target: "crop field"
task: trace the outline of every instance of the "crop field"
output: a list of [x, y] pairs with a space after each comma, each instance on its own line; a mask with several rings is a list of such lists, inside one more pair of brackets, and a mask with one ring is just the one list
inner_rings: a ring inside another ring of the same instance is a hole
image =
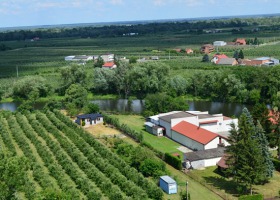
[[[192, 56], [187, 56], [181, 53], [177, 54], [173, 53], [169, 54], [169, 50], [176, 48], [191, 48], [198, 52], [201, 45], [205, 43], [212, 43], [216, 40], [222, 40], [230, 42], [239, 37], [244, 38], [252, 38], [257, 37], [265, 43], [276, 42], [280, 39], [279, 34], [275, 33], [234, 34], [228, 33], [203, 34], [169, 33], [171, 34], [157, 35], [152, 34], [147, 36], [127, 37], [97, 38], [66, 38], [44, 39], [37, 41], [13, 41], [1, 42], [13, 50], [0, 52], [0, 68], [1, 70], [0, 77], [14, 77], [17, 75], [16, 70], [18, 69], [20, 75], [43, 74], [57, 72], [62, 67], [70, 64], [64, 61], [64, 57], [70, 55], [99, 55], [107, 53], [113, 53], [120, 57], [135, 57], [140, 58], [155, 55], [160, 56], [161, 59], [170, 59], [180, 60], [191, 59], [195, 57], [201, 60], [202, 56], [200, 53], [196, 53]], [[244, 49], [245, 53], [245, 57], [262, 56], [278, 56], [279, 45], [273, 45], [250, 47], [249, 45], [245, 47], [235, 46], [221, 47], [219, 50], [220, 53], [225, 53], [231, 56], [236, 49]]]
[[44, 112], [36, 111], [37, 112], [24, 114], [18, 113], [0, 113], [0, 145], [4, 150], [9, 152], [13, 155], [25, 156], [30, 161], [31, 169], [28, 173], [28, 180], [27, 184], [29, 189], [17, 192], [27, 199], [34, 199], [38, 193], [43, 190], [50, 189], [71, 195], [71, 199], [139, 199], [161, 199], [163, 195], [162, 191], [154, 182], [143, 177], [136, 169], [132, 168], [124, 161], [92, 137], [92, 136], [72, 122], [65, 116], [58, 111], [53, 112], [49, 111]]

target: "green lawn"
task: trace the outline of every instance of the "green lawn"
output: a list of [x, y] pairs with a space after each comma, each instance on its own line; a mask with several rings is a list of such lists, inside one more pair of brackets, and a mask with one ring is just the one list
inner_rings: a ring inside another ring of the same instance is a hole
[[151, 145], [152, 146], [156, 149], [162, 152], [167, 153], [178, 153], [182, 154], [181, 153], [177, 148], [181, 145], [165, 137], [158, 137], [149, 133], [145, 131], [144, 123], [145, 121], [144, 117], [137, 115], [112, 115], [115, 117], [119, 119], [121, 123], [127, 124], [127, 125], [136, 130], [139, 131], [143, 132], [144, 137], [144, 141]]
[[[230, 199], [236, 199], [237, 192], [236, 187], [237, 189], [237, 184], [231, 179], [225, 178], [218, 173], [216, 165], [212, 167], [208, 167], [203, 170], [191, 170], [190, 175], [198, 181], [208, 185], [214, 190], [221, 194], [221, 195]], [[269, 183], [268, 183], [264, 185], [257, 185], [253, 186], [253, 190], [254, 192], [263, 194], [265, 198], [271, 198], [277, 196], [278, 196], [278, 192], [280, 189], [280, 173], [276, 171], [275, 172], [273, 178], [270, 179]]]

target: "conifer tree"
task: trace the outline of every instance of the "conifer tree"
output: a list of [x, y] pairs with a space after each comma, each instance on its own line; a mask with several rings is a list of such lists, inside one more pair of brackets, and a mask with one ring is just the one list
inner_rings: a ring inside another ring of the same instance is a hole
[[238, 129], [232, 124], [232, 129], [230, 133], [229, 140], [230, 146], [228, 146], [226, 151], [228, 155], [227, 164], [229, 167], [228, 172], [233, 176], [234, 180], [243, 185], [250, 188], [250, 192], [252, 195], [252, 188], [253, 184], [257, 184], [265, 177], [266, 169], [266, 165], [264, 165], [264, 159], [261, 152], [259, 141], [256, 136], [256, 128], [253, 122], [253, 119], [246, 107], [245, 107], [239, 119], [238, 125]]
[[269, 144], [266, 137], [264, 133], [264, 131], [259, 121], [256, 126], [256, 138], [258, 141], [261, 152], [261, 154], [264, 160], [264, 164], [265, 168], [264, 176], [261, 181], [266, 181], [273, 176], [274, 166], [274, 165], [271, 159], [272, 156], [270, 152], [269, 151], [269, 147], [268, 149]]
[[238, 56], [240, 59], [244, 59], [244, 54], [242, 50], [240, 50]]

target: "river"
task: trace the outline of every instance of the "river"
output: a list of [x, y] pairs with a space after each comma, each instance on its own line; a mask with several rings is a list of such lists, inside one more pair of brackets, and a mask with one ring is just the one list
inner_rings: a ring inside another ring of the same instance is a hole
[[[242, 110], [245, 106], [244, 104], [234, 103], [209, 102], [205, 101], [188, 101], [189, 106], [189, 110], [192, 111], [196, 110], [201, 111], [209, 111], [210, 114], [217, 114], [222, 113], [226, 116], [230, 116], [228, 117], [234, 116], [238, 117], [241, 114]], [[142, 111], [144, 107], [144, 101], [140, 100], [135, 100], [129, 101], [125, 99], [119, 99], [117, 100], [96, 100], [90, 101], [90, 102], [98, 104], [101, 110], [108, 111], [131, 112], [131, 113], [140, 114]], [[20, 104], [19, 102], [10, 102], [8, 103], [0, 103], [0, 109], [6, 110], [15, 111]], [[45, 103], [36, 103], [35, 105], [35, 109], [39, 109], [43, 108], [44, 104]], [[252, 107], [252, 106], [245, 105], [250, 111]]]

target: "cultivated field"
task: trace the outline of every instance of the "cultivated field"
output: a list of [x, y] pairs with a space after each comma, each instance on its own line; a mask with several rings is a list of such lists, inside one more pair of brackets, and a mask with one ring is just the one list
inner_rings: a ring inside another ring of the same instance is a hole
[[61, 191], [71, 196], [71, 199], [145, 199], [149, 198], [154, 199], [161, 199], [163, 194], [160, 188], [153, 182], [145, 178], [133, 168], [128, 165], [121, 159], [83, 130], [58, 111], [54, 112], [47, 111], [46, 113], [38, 111], [34, 113], [28, 113], [24, 114], [18, 113], [8, 113], [0, 115], [0, 143], [2, 148], [13, 155], [25, 156], [30, 162], [31, 170], [28, 174], [28, 182], [23, 190], [18, 191], [26, 199], [34, 199], [42, 190], [51, 189], [55, 191]]

